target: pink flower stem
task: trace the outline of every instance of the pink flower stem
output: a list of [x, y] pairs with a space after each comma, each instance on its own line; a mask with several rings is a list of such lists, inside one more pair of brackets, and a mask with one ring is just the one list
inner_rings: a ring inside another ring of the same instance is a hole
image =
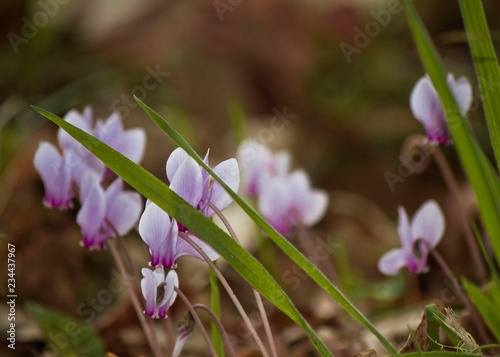
[[140, 322], [153, 354], [156, 357], [160, 357], [162, 356], [155, 333], [151, 325], [148, 324], [144, 315], [142, 311], [141, 305], [134, 291], [134, 289], [130, 282], [125, 267], [116, 247], [115, 243], [112, 239], [108, 239], [107, 243], [110, 250], [111, 254], [120, 273], [125, 282], [128, 294], [132, 302], [133, 307]]
[[[268, 318], [265, 310], [263, 304], [262, 298], [259, 292], [252, 288], [253, 292], [265, 331], [267, 337], [268, 343], [271, 353], [273, 357], [277, 357], [277, 352], [275, 344], [274, 339]], [[221, 220], [227, 229], [233, 239], [240, 244], [240, 242], [234, 230], [225, 217], [221, 211], [211, 202], [209, 202], [210, 208], [214, 210], [214, 211]]]
[[226, 280], [218, 268], [210, 259], [202, 249], [195, 243], [190, 239], [188, 235], [183, 232], [180, 232], [179, 235], [195, 249], [204, 259], [209, 265], [216, 274], [219, 280], [233, 302], [235, 306], [249, 330], [251, 334], [254, 338], [261, 351], [262, 355], [265, 357], [270, 357], [265, 347], [252, 324], [248, 316], [244, 310], [241, 304]]
[[228, 356], [230, 357], [234, 357], [235, 353], [231, 343], [228, 337], [227, 333], [222, 324], [218, 318], [212, 310], [206, 306], [202, 304], [195, 304], [192, 308], [205, 311], [216, 325], [221, 334], [223, 340], [225, 345], [225, 349]]
[[471, 318], [475, 325], [483, 343], [487, 343], [489, 339], [483, 323], [480, 316], [467, 295], [461, 286], [453, 273], [451, 269], [442, 256], [438, 253], [436, 249], [430, 249], [431, 254], [438, 264], [444, 273], [452, 283], [456, 293], [460, 298], [469, 311]]

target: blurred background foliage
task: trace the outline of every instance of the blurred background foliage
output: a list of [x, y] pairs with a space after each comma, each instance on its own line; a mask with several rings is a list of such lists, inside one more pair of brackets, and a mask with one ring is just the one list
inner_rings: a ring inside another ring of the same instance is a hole
[[[78, 246], [80, 234], [74, 220], [75, 212], [50, 211], [42, 207], [43, 187], [32, 165], [33, 154], [41, 140], [55, 140], [56, 127], [33, 112], [28, 105], [36, 105], [62, 116], [69, 110], [91, 104], [97, 117], [105, 118], [115, 109], [123, 114], [126, 127], [141, 126], [147, 130], [148, 141], [143, 166], [164, 180], [164, 163], [173, 146], [131, 99], [135, 94], [167, 118], [202, 154], [210, 146], [213, 163], [234, 155], [237, 146], [227, 108], [237, 102], [247, 115], [248, 135], [260, 138], [277, 112], [296, 115], [284, 129], [275, 131], [267, 144], [273, 148], [290, 150], [294, 158], [293, 167], [303, 167], [311, 174], [314, 185], [330, 191], [331, 208], [314, 233], [323, 239], [331, 235], [337, 242], [335, 259], [348, 295], [357, 299], [361, 307], [372, 313], [438, 296], [443, 289], [441, 273], [385, 279], [376, 270], [376, 262], [384, 251], [397, 244], [396, 207], [403, 203], [411, 213], [425, 200], [433, 197], [441, 203], [447, 218], [446, 236], [439, 248], [458, 272], [474, 279], [456, 222], [459, 215], [433, 163], [423, 174], [407, 177], [392, 193], [383, 173], [398, 173], [400, 147], [407, 136], [424, 130], [412, 116], [408, 104], [411, 88], [423, 72], [402, 12], [392, 15], [376, 36], [369, 36], [367, 45], [347, 60], [340, 44], [355, 46], [355, 37], [393, 1], [371, 0], [290, 1], [244, 0], [234, 6], [227, 2], [207, 1], [53, 0], [0, 1], [0, 239], [17, 245], [17, 280], [20, 303], [31, 298], [76, 317], [78, 307], [110, 281], [112, 267], [106, 252], [89, 253]], [[487, 133], [457, 1], [422, 0], [416, 4], [449, 70], [457, 76], [466, 75], [472, 83], [475, 97], [470, 119], [481, 143], [487, 143]], [[110, 349], [125, 356], [141, 352], [141, 343], [127, 338], [126, 327], [136, 322], [118, 296], [118, 302], [105, 308], [114, 311], [93, 322]], [[292, 296], [303, 313], [317, 323], [336, 324], [313, 308], [307, 292], [311, 285], [306, 281]], [[196, 271], [183, 288], [195, 299], [207, 300], [205, 271]], [[487, 0], [485, 4], [494, 38], [498, 38], [499, 3]], [[145, 248], [133, 233], [128, 242], [137, 248], [138, 260], [145, 261]], [[463, 175], [451, 147], [444, 150], [459, 177]], [[470, 196], [470, 212], [475, 211], [472, 194], [462, 179], [464, 196]], [[29, 352], [34, 340], [27, 331], [24, 337]], [[217, 2], [230, 6], [221, 14], [216, 11]], [[2, 274], [0, 281], [5, 296], [6, 274]], [[277, 316], [274, 326], [290, 323]], [[6, 244], [0, 246], [1, 257], [6, 257]], [[291, 264], [281, 256], [279, 264]], [[238, 324], [228, 319], [229, 329]], [[109, 326], [121, 327], [111, 332]]]

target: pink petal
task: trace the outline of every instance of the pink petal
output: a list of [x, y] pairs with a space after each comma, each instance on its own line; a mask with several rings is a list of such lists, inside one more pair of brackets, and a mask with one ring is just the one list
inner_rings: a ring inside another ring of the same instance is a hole
[[123, 126], [121, 116], [117, 113], [113, 113], [104, 121], [100, 120], [96, 123], [94, 136], [103, 142], [110, 146], [114, 148], [119, 140], [123, 132]]
[[[100, 231], [104, 221], [106, 208], [105, 205], [105, 198], [104, 191], [98, 183], [94, 181], [94, 185], [90, 188], [88, 193], [77, 216], [77, 222], [81, 228], [83, 236], [83, 245], [89, 248], [101, 248], [104, 243]], [[84, 180], [92, 179], [92, 175], [87, 175]]]
[[144, 313], [148, 315], [153, 317], [155, 313], [156, 303], [156, 291], [157, 285], [155, 275], [150, 269], [144, 268], [141, 270], [143, 277], [141, 281], [141, 290], [146, 303], [145, 309]]
[[452, 74], [448, 74], [447, 81], [450, 88], [460, 109], [462, 115], [466, 115], [469, 110], [472, 103], [472, 89], [471, 85], [466, 77], [461, 77], [455, 80]]
[[244, 190], [250, 195], [256, 196], [259, 195], [262, 181], [261, 176], [267, 172], [269, 163], [271, 159], [271, 153], [267, 147], [253, 140], [246, 140], [238, 146], [237, 159], [241, 169]]
[[[71, 110], [64, 116], [64, 120], [89, 134], [93, 134], [92, 125], [91, 111], [90, 107], [85, 108], [83, 115], [76, 110]], [[81, 144], [63, 129], [59, 129], [57, 135], [59, 144], [64, 150], [69, 149], [74, 149], [79, 146], [81, 146]]]
[[66, 155], [61, 156], [55, 147], [51, 144], [47, 142], [42, 142], [39, 146], [34, 157], [34, 165], [37, 171], [40, 175], [44, 184], [45, 190], [45, 196], [44, 203], [47, 207], [54, 208], [71, 208], [73, 195], [71, 188], [71, 183], [70, 170], [68, 164], [68, 159]]
[[326, 192], [322, 190], [312, 190], [310, 186], [310, 181], [308, 175], [302, 170], [297, 170], [289, 175], [289, 181], [290, 181], [288, 189], [293, 201], [294, 211], [300, 216], [296, 217], [297, 223], [303, 224], [305, 226], [311, 226], [317, 223], [324, 215], [328, 206], [328, 196]]
[[183, 149], [179, 147], [174, 150], [171, 154], [167, 160], [166, 167], [166, 172], [169, 182], [172, 182], [175, 175], [177, 171], [181, 166], [184, 162], [184, 161], [190, 157]]
[[138, 220], [142, 210], [142, 204], [140, 195], [135, 192], [121, 192], [110, 201], [107, 201], [106, 207], [107, 205], [106, 217], [120, 236], [124, 236], [126, 234], [134, 227]]
[[124, 131], [121, 135], [118, 142], [114, 148], [135, 163], [139, 163], [142, 159], [144, 155], [146, 142], [146, 135], [144, 130], [139, 128]]
[[264, 184], [261, 188], [261, 192], [258, 203], [258, 210], [269, 223], [279, 232], [286, 235], [290, 232], [291, 226], [297, 223], [298, 214], [288, 215], [293, 208], [292, 203], [292, 196], [289, 189], [290, 185], [289, 181], [289, 177], [275, 177]]
[[[176, 259], [177, 259], [183, 256], [191, 256], [199, 259], [203, 261], [205, 260], [202, 255], [197, 252], [198, 251], [180, 236], [177, 245], [177, 250]], [[215, 250], [206, 243], [197, 237], [189, 233], [189, 238], [208, 256], [211, 261], [217, 260], [220, 256]]]
[[182, 164], [175, 173], [170, 185], [170, 188], [191, 205], [196, 208], [198, 205], [201, 199], [203, 191], [202, 182], [202, 176], [200, 166], [191, 158], [187, 158]]
[[[233, 158], [222, 162], [213, 169], [214, 173], [218, 176], [235, 192], [237, 192], [239, 187], [240, 177], [239, 169], [237, 161]], [[210, 202], [211, 202], [221, 211], [228, 207], [233, 201], [231, 197], [219, 183], [213, 179], [209, 179], [209, 183], [211, 186], [210, 194], [208, 198]], [[211, 208], [207, 207], [204, 213], [207, 217], [211, 217], [215, 213]], [[204, 204], [208, 204], [208, 202], [204, 202]]]
[[411, 225], [411, 230], [414, 240], [421, 239], [425, 241], [429, 248], [434, 248], [440, 241], [443, 235], [445, 227], [445, 221], [443, 213], [437, 203], [433, 200], [429, 200], [424, 203], [414, 215]]
[[398, 233], [401, 240], [402, 246], [404, 251], [408, 254], [412, 254], [412, 250], [414, 241], [410, 228], [408, 216], [404, 208], [400, 206], [398, 209]]
[[150, 265], [155, 266], [160, 265], [162, 257], [166, 254], [169, 255], [175, 254], [172, 251], [165, 253], [166, 247], [163, 246], [169, 235], [171, 222], [167, 213], [165, 212], [154, 203], [150, 203], [146, 207], [140, 219], [138, 228], [140, 236], [149, 247], [152, 258]]
[[378, 264], [378, 268], [380, 272], [386, 275], [394, 275], [398, 273], [400, 269], [406, 265], [405, 257], [404, 253], [402, 249], [393, 249], [388, 252], [380, 259]]

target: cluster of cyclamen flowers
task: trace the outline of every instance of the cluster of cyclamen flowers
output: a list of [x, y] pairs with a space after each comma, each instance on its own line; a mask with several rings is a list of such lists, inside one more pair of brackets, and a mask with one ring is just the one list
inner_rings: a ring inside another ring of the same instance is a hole
[[[113, 175], [111, 171], [98, 159], [78, 142], [63, 130], [59, 129], [57, 137], [62, 153], [52, 144], [48, 142], [42, 142], [37, 149], [34, 159], [34, 165], [41, 177], [45, 187], [45, 206], [51, 208], [68, 209], [73, 207], [73, 199], [78, 199], [82, 205], [77, 216], [77, 222], [81, 228], [83, 238], [82, 245], [90, 249], [104, 248], [106, 238], [127, 234], [136, 223], [142, 209], [142, 203], [139, 194], [124, 190], [122, 180]], [[121, 117], [116, 112], [105, 120], [94, 121], [91, 108], [87, 106], [81, 114], [74, 109], [65, 115], [64, 120], [92, 135], [137, 163], [141, 160], [145, 147], [145, 133], [143, 129], [137, 128], [124, 130]]]
[[317, 223], [325, 215], [328, 205], [328, 194], [323, 190], [311, 188], [310, 180], [306, 172], [300, 169], [289, 172], [290, 156], [287, 152], [272, 153], [265, 145], [253, 140], [246, 140], [239, 146], [237, 156], [242, 169], [242, 176], [244, 190], [247, 195], [257, 198], [258, 210], [263, 216], [277, 231], [286, 236], [290, 235], [294, 227], [301, 226], [308, 227]]
[[[177, 296], [173, 286], [178, 287], [179, 282], [175, 270], [178, 258], [182, 256], [190, 256], [204, 260], [201, 254], [189, 243], [182, 237], [184, 234], [206, 254], [211, 261], [215, 260], [220, 256], [217, 252], [182, 225], [153, 203], [148, 201], [139, 222], [139, 233], [149, 248], [151, 256], [150, 266], [154, 267], [154, 271], [146, 268], [142, 269], [143, 279], [141, 283], [141, 287], [146, 303], [145, 313], [154, 318], [165, 318], [167, 311]], [[232, 203], [232, 199], [219, 183], [213, 180], [206, 170], [205, 170], [181, 148], [176, 148], [169, 157], [166, 164], [166, 173], [172, 190], [207, 217], [212, 217], [215, 213], [211, 205], [222, 211]], [[232, 158], [222, 162], [213, 168], [214, 173], [218, 176], [234, 191], [238, 190], [240, 178], [239, 168], [236, 160]], [[164, 268], [171, 269], [165, 277]], [[208, 166], [208, 151], [204, 160]]]
[[[429, 252], [436, 247], [442, 238], [445, 227], [444, 216], [438, 204], [432, 200], [428, 200], [421, 206], [410, 223], [404, 207], [398, 207], [399, 220], [398, 225], [398, 232], [401, 242], [401, 248], [391, 250], [381, 257], [378, 266], [379, 270], [385, 275], [394, 275], [405, 266], [411, 273], [426, 273], [429, 269], [427, 262]], [[433, 145], [446, 145], [452, 142], [451, 135], [446, 122], [445, 114], [437, 93], [428, 75], [426, 75], [417, 81], [410, 96], [410, 107], [415, 118], [422, 123], [426, 131], [429, 143]], [[465, 76], [455, 80], [453, 74], [448, 74], [447, 82], [456, 100], [462, 115], [466, 115], [472, 105], [472, 88]]]

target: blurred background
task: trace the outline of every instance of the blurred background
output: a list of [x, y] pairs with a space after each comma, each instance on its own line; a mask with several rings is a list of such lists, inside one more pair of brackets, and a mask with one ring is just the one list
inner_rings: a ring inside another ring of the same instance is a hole
[[[334, 260], [340, 275], [340, 285], [362, 310], [376, 321], [403, 315], [402, 323], [391, 323], [404, 342], [408, 321], [402, 307], [410, 308], [410, 315], [418, 321], [418, 307], [443, 296], [443, 276], [435, 268], [432, 274], [411, 276], [405, 272], [394, 278], [383, 277], [376, 269], [378, 258], [388, 249], [399, 245], [396, 231], [397, 205], [405, 205], [410, 215], [427, 199], [434, 198], [441, 204], [447, 219], [446, 235], [439, 249], [456, 272], [476, 279], [457, 221], [457, 209], [433, 162], [422, 174], [406, 177], [391, 189], [386, 173], [399, 174], [401, 146], [408, 135], [425, 133], [411, 114], [408, 103], [411, 90], [423, 71], [398, 0], [242, 1], [217, 0], [203, 1], [60, 0], [0, 1], [0, 276], [2, 300], [6, 295], [6, 268], [7, 242], [16, 245], [17, 350], [8, 349], [4, 338], [0, 344], [0, 355], [22, 356], [42, 354], [44, 339], [22, 306], [32, 300], [81, 320], [81, 306], [111, 281], [113, 265], [107, 252], [89, 252], [78, 245], [81, 238], [74, 211], [62, 212], [43, 208], [43, 185], [32, 164], [34, 153], [41, 140], [55, 141], [57, 128], [28, 107], [33, 104], [61, 116], [71, 109], [91, 105], [97, 118], [107, 118], [113, 110], [121, 113], [126, 127], [145, 127], [148, 142], [143, 166], [165, 181], [164, 164], [174, 145], [137, 106], [132, 97], [136, 95], [163, 116], [194, 145], [201, 155], [210, 147], [212, 165], [235, 155], [239, 139], [230, 118], [245, 113], [247, 134], [277, 150], [290, 150], [294, 168], [302, 167], [311, 175], [314, 186], [329, 191], [331, 204], [326, 216], [310, 233], [325, 241], [334, 238]], [[488, 138], [457, 2], [423, 0], [415, 3], [450, 72], [468, 77], [474, 89], [474, 104], [469, 116], [477, 136], [489, 154]], [[299, 289], [289, 292], [299, 308], [337, 354], [348, 356], [370, 346], [359, 327], [323, 297], [307, 279], [302, 279]], [[92, 323], [105, 343], [106, 349], [120, 356], [136, 356], [149, 353], [127, 298], [116, 293], [105, 307], [98, 309]], [[285, 317], [276, 311], [271, 314], [271, 324], [290, 355], [301, 356], [312, 352], [306, 337]], [[188, 258], [180, 269], [182, 289], [194, 301], [208, 302], [207, 271]], [[255, 349], [250, 338], [241, 338], [237, 314], [228, 306], [222, 319], [242, 355], [253, 355]], [[444, 149], [474, 213], [473, 197], [463, 179], [462, 171], [452, 147]], [[249, 310], [256, 307], [244, 299], [247, 288], [228, 266], [223, 269]], [[147, 263], [147, 251], [136, 232], [127, 237], [139, 262]], [[495, 39], [499, 15], [498, 2], [484, 1]], [[186, 355], [204, 355], [204, 343], [196, 335], [186, 349]], [[179, 301], [170, 312], [176, 324], [186, 311]], [[293, 265], [274, 250], [282, 272]], [[272, 128], [273, 117], [290, 119], [281, 129]], [[235, 207], [230, 213], [238, 223], [241, 215]], [[248, 235], [249, 240], [258, 233], [252, 226]], [[287, 288], [280, 272], [274, 275]], [[7, 323], [2, 317], [1, 330], [5, 331]], [[1, 303], [2, 316], [8, 307]]]

